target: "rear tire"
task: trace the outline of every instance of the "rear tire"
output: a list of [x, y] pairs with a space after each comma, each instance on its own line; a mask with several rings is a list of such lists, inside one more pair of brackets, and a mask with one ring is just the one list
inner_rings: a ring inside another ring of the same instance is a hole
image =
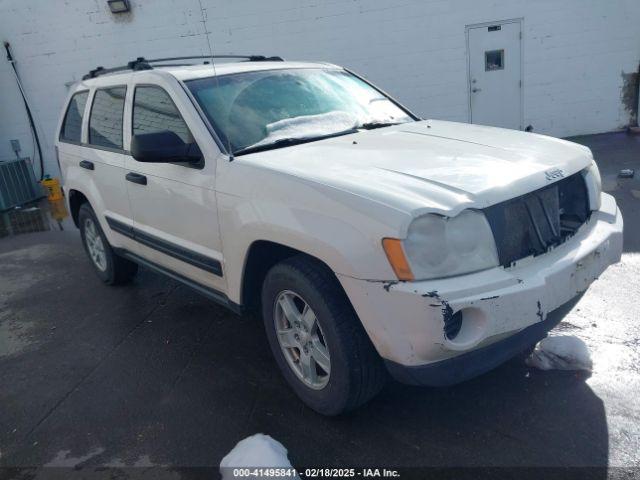
[[95, 214], [93, 210], [88, 203], [84, 203], [79, 210], [78, 219], [82, 242], [86, 252], [97, 274], [102, 281], [109, 285], [115, 285], [127, 283], [134, 277], [138, 269], [138, 265], [118, 255], [114, 252], [102, 230]]
[[267, 336], [276, 361], [286, 380], [301, 400], [314, 410], [324, 415], [337, 415], [356, 408], [374, 397], [385, 384], [387, 374], [383, 364], [334, 274], [326, 266], [311, 258], [300, 255], [286, 260], [272, 267], [264, 280], [262, 292], [262, 310]]

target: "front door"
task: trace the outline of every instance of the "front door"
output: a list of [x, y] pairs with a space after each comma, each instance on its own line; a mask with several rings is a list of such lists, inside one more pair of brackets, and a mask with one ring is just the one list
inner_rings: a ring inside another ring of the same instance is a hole
[[521, 67], [522, 56], [521, 47], [521, 22], [516, 20], [469, 26], [467, 30], [467, 45], [469, 64], [470, 116], [471, 123], [515, 129], [522, 129], [522, 96]]
[[135, 87], [133, 93], [131, 124], [131, 131], [133, 135], [163, 131], [172, 131], [186, 143], [197, 142], [206, 158], [201, 165], [165, 163], [142, 163], [129, 156], [126, 161], [128, 195], [130, 199], [134, 222], [133, 234], [137, 244], [135, 253], [157, 265], [165, 268], [203, 286], [222, 292], [226, 290], [222, 261], [222, 251], [218, 224], [215, 185], [215, 166], [216, 156], [207, 150], [207, 143], [202, 134], [202, 128], [194, 123], [189, 124], [166, 89], [159, 85], [139, 83]]

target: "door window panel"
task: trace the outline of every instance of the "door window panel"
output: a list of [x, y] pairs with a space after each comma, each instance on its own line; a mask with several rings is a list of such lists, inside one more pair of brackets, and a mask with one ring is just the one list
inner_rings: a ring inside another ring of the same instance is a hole
[[485, 51], [485, 71], [504, 70], [504, 49], [499, 50]]
[[186, 143], [192, 143], [194, 140], [187, 126], [173, 102], [166, 91], [159, 87], [149, 86], [141, 86], [136, 88], [135, 93], [133, 111], [133, 135], [158, 132], [163, 131], [170, 131], [176, 134]]
[[126, 92], [126, 87], [115, 87], [97, 90], [94, 97], [89, 122], [89, 143], [93, 145], [118, 149], [122, 149], [123, 127], [123, 119], [124, 103]]
[[60, 139], [75, 142], [81, 142], [81, 134], [83, 115], [89, 92], [87, 91], [74, 94], [69, 103], [61, 131], [60, 135]]

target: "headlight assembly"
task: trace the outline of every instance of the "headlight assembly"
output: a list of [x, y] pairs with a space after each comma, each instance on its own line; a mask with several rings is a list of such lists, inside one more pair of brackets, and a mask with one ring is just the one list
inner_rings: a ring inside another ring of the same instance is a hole
[[583, 170], [583, 173], [587, 187], [589, 198], [590, 210], [599, 210], [601, 205], [601, 198], [602, 184], [599, 170], [595, 160], [592, 160], [590, 166]]
[[418, 280], [448, 277], [487, 269], [498, 265], [498, 256], [491, 229], [483, 213], [472, 210], [465, 210], [455, 217], [448, 217], [432, 214], [428, 214], [417, 218], [411, 223], [406, 240], [384, 239], [383, 246], [394, 271], [400, 280]]

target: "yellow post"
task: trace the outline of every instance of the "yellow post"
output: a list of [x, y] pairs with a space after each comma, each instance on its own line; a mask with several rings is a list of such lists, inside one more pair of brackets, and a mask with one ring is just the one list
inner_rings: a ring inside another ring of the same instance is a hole
[[60, 200], [55, 200], [49, 201], [50, 212], [52, 217], [55, 221], [60, 222], [65, 219], [69, 215], [67, 210], [63, 199], [58, 199]]

